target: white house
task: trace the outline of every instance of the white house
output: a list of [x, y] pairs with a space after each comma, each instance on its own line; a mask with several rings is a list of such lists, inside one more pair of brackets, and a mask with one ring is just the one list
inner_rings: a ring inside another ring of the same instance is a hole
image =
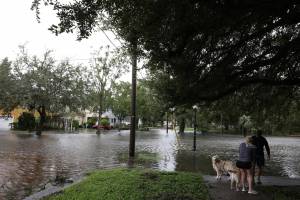
[[[108, 118], [109, 121], [111, 126], [116, 126], [114, 125], [120, 124], [120, 121], [117, 116], [116, 117], [114, 113], [113, 113], [111, 109], [107, 109], [104, 113], [102, 113], [101, 117], [104, 118]], [[88, 110], [85, 110], [85, 114], [82, 120], [83, 124], [85, 121], [86, 123], [88, 119], [92, 117], [95, 118], [99, 117], [97, 112], [92, 112]], [[82, 121], [80, 120], [79, 120], [80, 122]]]
[[120, 120], [115, 116], [111, 109], [109, 109], [103, 113], [101, 117], [104, 118], [108, 118], [109, 121], [111, 126], [115, 126], [116, 124], [120, 124]]
[[[64, 117], [65, 121], [78, 120], [79, 122], [79, 124], [87, 123], [87, 122], [89, 118], [98, 118], [98, 114], [97, 112], [93, 112], [89, 110], [86, 109], [79, 114], [71, 113], [66, 111], [66, 113]], [[114, 126], [121, 123], [121, 122], [118, 118], [112, 111], [111, 109], [107, 109], [106, 111], [102, 113], [101, 117], [104, 118], [108, 118], [109, 122], [111, 126]], [[129, 124], [130, 124], [130, 117], [126, 117], [123, 121], [122, 119], [122, 123]]]

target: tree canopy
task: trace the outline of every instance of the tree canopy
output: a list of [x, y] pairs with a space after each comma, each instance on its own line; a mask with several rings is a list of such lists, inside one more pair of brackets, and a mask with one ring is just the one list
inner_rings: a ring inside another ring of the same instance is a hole
[[[162, 121], [164, 114], [166, 110], [164, 105], [151, 85], [151, 82], [148, 80], [138, 80], [137, 95], [137, 118], [142, 120], [143, 125], [148, 126], [154, 126], [157, 122]], [[125, 117], [130, 115], [130, 86], [131, 86], [129, 82], [118, 82], [120, 83], [115, 83], [112, 89], [112, 108], [113, 112], [117, 115], [119, 119], [123, 120]]]
[[46, 51], [42, 58], [35, 56], [29, 56], [24, 47], [21, 47], [20, 53], [14, 63], [8, 77], [12, 77], [15, 82], [14, 87], [9, 87], [5, 90], [9, 96], [13, 97], [14, 101], [5, 101], [10, 106], [10, 110], [16, 106], [20, 106], [29, 110], [33, 110], [38, 112], [40, 116], [38, 129], [37, 133], [40, 134], [43, 128], [43, 125], [46, 121], [47, 113], [58, 114], [64, 113], [67, 107], [71, 111], [77, 111], [81, 108], [84, 108], [86, 92], [85, 82], [81, 73], [81, 67], [71, 65], [67, 60], [59, 63], [51, 56], [51, 51]]
[[[89, 102], [89, 106], [91, 110], [98, 110], [98, 121], [101, 122], [101, 116], [103, 111], [111, 106], [110, 103], [112, 103], [109, 98], [110, 98], [113, 86], [115, 83], [120, 77], [122, 73], [126, 72], [128, 67], [126, 57], [123, 56], [121, 51], [118, 50], [112, 51], [109, 46], [108, 46], [103, 49], [102, 47], [97, 51], [93, 53], [93, 58], [91, 61], [91, 65], [89, 70], [89, 99], [88, 97]], [[100, 126], [98, 126], [98, 133], [100, 133]]]
[[181, 104], [192, 104], [204, 100], [215, 100], [247, 86], [255, 84], [272, 85], [278, 86], [283, 85], [300, 87], [300, 68], [299, 64], [300, 48], [300, 5], [298, 0], [276, 0], [272, 1], [266, 0], [247, 0], [237, 1], [233, 0], [213, 1], [194, 0], [186, 1], [177, 0], [173, 1], [167, 0], [158, 1], [138, 0], [123, 1], [115, 0], [104, 0], [98, 1], [82, 0], [65, 4], [50, 0], [34, 0], [33, 7], [39, 14], [39, 5], [41, 1], [52, 4], [60, 20], [59, 24], [53, 25], [50, 29], [57, 34], [64, 32], [72, 32], [76, 30], [79, 39], [88, 37], [100, 25], [112, 29], [128, 43], [135, 37], [141, 50], [149, 60], [148, 66], [153, 72], [167, 74], [170, 83], [165, 87], [169, 100]]
[[51, 55], [51, 51], [46, 51], [43, 56], [43, 58], [28, 55], [26, 51], [22, 50], [20, 55], [14, 63], [14, 67], [13, 69], [15, 78], [19, 81], [18, 86], [18, 93], [23, 97], [19, 99], [20, 105], [30, 109], [37, 109], [38, 112], [44, 106], [48, 112], [58, 113], [64, 111], [67, 105], [70, 110], [77, 110], [79, 105], [81, 106], [84, 99], [85, 91], [85, 86], [81, 76], [80, 77], [81, 72], [79, 66], [72, 66], [67, 60], [59, 63], [58, 64]]
[[7, 59], [9, 58], [5, 58], [1, 61], [0, 66], [0, 110], [3, 110], [4, 112], [8, 112], [18, 105], [18, 101], [16, 97], [17, 95], [16, 91], [17, 87], [17, 85], [16, 80], [12, 74], [12, 62]]

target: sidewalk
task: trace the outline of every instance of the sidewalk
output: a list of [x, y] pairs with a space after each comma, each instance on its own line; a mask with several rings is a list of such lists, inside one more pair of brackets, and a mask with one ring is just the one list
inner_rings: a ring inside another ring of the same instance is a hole
[[[217, 181], [214, 176], [210, 176], [206, 175], [202, 177], [204, 178], [204, 180], [208, 186], [211, 198], [214, 200], [266, 200], [273, 199], [273, 197], [266, 193], [261, 192], [257, 195], [252, 195], [248, 194], [245, 192], [236, 192], [235, 190], [231, 190], [230, 187], [230, 182], [226, 176], [223, 176], [221, 180]], [[279, 187], [288, 186], [299, 186], [300, 189], [300, 179], [292, 179], [284, 177], [265, 176], [261, 178], [263, 184], [261, 185], [257, 185], [256, 187], [258, 191], [260, 187], [269, 186], [275, 186]]]

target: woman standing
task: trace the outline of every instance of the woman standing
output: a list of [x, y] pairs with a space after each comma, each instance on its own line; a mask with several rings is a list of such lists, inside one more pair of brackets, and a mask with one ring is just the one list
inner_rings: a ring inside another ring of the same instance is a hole
[[246, 177], [247, 179], [247, 180], [249, 188], [248, 193], [251, 194], [257, 194], [257, 191], [253, 190], [253, 182], [252, 167], [254, 163], [255, 159], [255, 151], [256, 147], [253, 145], [253, 141], [252, 137], [248, 136], [246, 137], [246, 141], [240, 144], [239, 149], [239, 158], [236, 163], [236, 166], [240, 169], [241, 175], [241, 177], [242, 191], [246, 191], [245, 187]]

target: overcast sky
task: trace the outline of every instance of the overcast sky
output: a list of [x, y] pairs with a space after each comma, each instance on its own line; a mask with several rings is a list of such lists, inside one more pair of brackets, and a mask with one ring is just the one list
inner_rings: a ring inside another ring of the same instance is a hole
[[[35, 16], [35, 12], [30, 9], [32, 0], [0, 0], [0, 23], [1, 27], [0, 36], [0, 59], [7, 57], [13, 59], [16, 55], [18, 51], [18, 46], [25, 44], [30, 54], [38, 55], [42, 55], [45, 50], [49, 49], [54, 51], [54, 56], [59, 60], [68, 58], [73, 62], [87, 62], [81, 59], [89, 59], [92, 51], [102, 46], [108, 45], [112, 46], [109, 41], [102, 32], [95, 33], [88, 39], [80, 41], [76, 41], [76, 34], [64, 34], [57, 36], [48, 30], [49, 26], [57, 21], [54, 11], [52, 11], [50, 7], [41, 9], [41, 23], [38, 23]], [[115, 36], [109, 35], [116, 45], [120, 45], [117, 40], [113, 40]]]

